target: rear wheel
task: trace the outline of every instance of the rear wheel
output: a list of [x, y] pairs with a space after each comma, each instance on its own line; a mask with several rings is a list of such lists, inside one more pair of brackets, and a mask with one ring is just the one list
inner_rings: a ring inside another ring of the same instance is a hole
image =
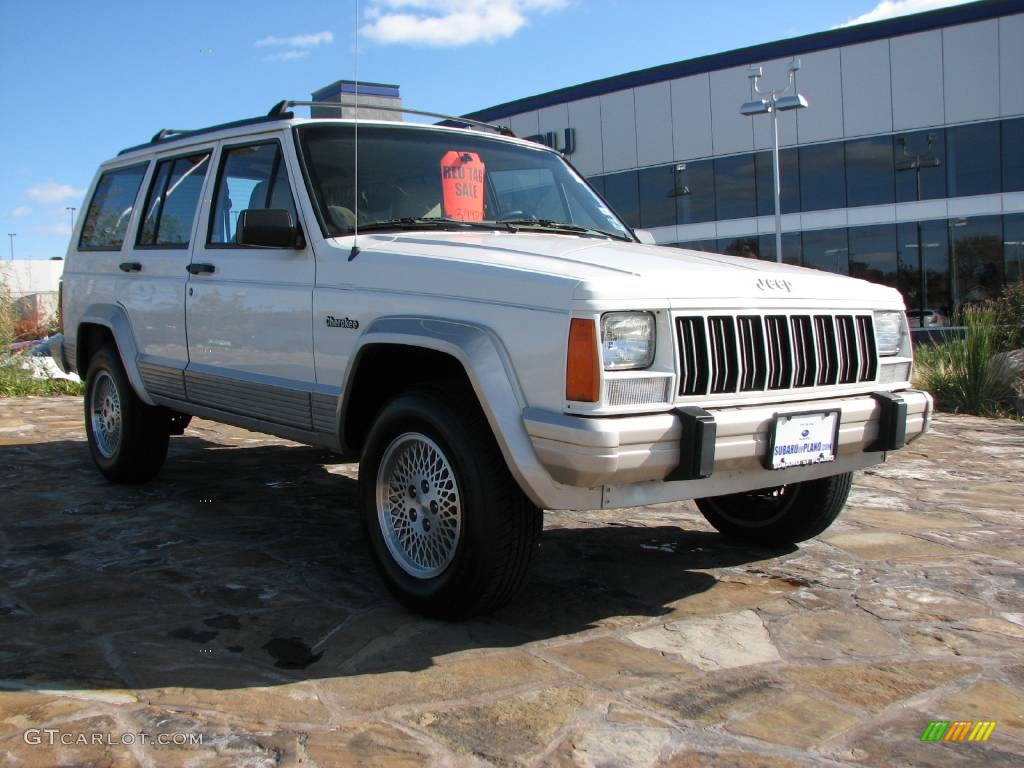
[[103, 475], [115, 483], [139, 483], [150, 479], [158, 473], [166, 457], [170, 431], [168, 412], [163, 409], [146, 405], [137, 396], [128, 379], [116, 351], [108, 347], [103, 347], [93, 355], [89, 363], [84, 401], [86, 430], [92, 458]]
[[852, 483], [852, 472], [840, 475], [741, 493], [697, 499], [697, 507], [712, 526], [729, 537], [752, 543], [789, 544], [800, 542], [817, 536], [833, 523], [845, 505]]
[[541, 529], [542, 513], [526, 498], [510, 474], [483, 415], [475, 409], [455, 408], [446, 397], [430, 390], [399, 395], [382, 410], [369, 433], [360, 464], [359, 481], [361, 513], [376, 559], [389, 587], [404, 604], [423, 614], [445, 618], [459, 618], [495, 610], [512, 598], [522, 584]]

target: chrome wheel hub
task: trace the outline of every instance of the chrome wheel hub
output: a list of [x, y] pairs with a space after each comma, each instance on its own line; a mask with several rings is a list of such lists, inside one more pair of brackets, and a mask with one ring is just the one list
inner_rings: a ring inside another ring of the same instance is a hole
[[119, 447], [122, 431], [122, 415], [120, 399], [115, 383], [109, 373], [103, 371], [95, 379], [89, 395], [90, 401], [90, 415], [93, 435], [96, 448], [104, 458], [111, 458]]
[[437, 444], [425, 435], [410, 432], [397, 436], [387, 448], [380, 463], [376, 485], [376, 500], [379, 526], [385, 542], [396, 563], [409, 575], [422, 579], [432, 578], [443, 572], [454, 558], [461, 533], [461, 496], [451, 463]]

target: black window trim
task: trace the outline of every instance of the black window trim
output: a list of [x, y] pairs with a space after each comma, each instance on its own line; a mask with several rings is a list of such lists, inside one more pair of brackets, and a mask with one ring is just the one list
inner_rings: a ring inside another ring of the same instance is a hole
[[130, 241], [130, 221], [124, 237], [118, 247], [103, 247], [83, 246], [82, 242], [85, 234], [85, 227], [94, 202], [96, 194], [104, 177], [108, 174], [139, 168], [145, 168], [138, 187], [132, 209], [132, 216], [135, 215], [138, 198], [147, 175], [152, 158], [137, 162], [106, 169], [101, 172], [91, 196], [85, 212], [85, 218], [80, 229], [79, 239], [76, 245], [76, 252], [101, 252], [116, 253], [124, 250], [125, 243]]
[[[219, 190], [225, 167], [225, 155], [233, 150], [269, 144], [277, 144], [278, 151], [271, 169], [272, 173], [268, 178], [268, 202], [272, 196], [275, 179], [274, 175], [283, 157], [284, 145], [280, 135], [276, 134], [270, 137], [236, 144], [222, 144], [218, 158], [218, 165], [215, 183], [210, 197], [210, 210], [208, 218], [204, 248], [222, 250], [230, 249], [245, 250], [257, 250], [292, 251], [292, 248], [270, 248], [244, 245], [233, 242], [215, 243], [211, 241], [217, 205], [216, 201], [219, 194]], [[301, 232], [301, 227], [298, 220], [298, 203], [292, 187], [289, 183], [289, 191], [291, 195], [296, 217], [295, 225]], [[286, 182], [290, 179], [285, 165]]]
[[[134, 250], [187, 250], [192, 245], [192, 238], [191, 234], [188, 242], [181, 244], [143, 244], [139, 242], [141, 238], [145, 221], [145, 210], [150, 200], [149, 194], [152, 190], [152, 185], [159, 171], [160, 164], [164, 162], [174, 163], [181, 159], [192, 157], [198, 154], [206, 153], [211, 163], [213, 158], [215, 145], [211, 145], [183, 153], [153, 158], [155, 163], [146, 196], [142, 216], [136, 226]], [[159, 224], [162, 218], [163, 210], [167, 188], [174, 169], [173, 164], [164, 184], [164, 188], [161, 194], [160, 210], [157, 217], [158, 228], [156, 234], [159, 235]], [[196, 211], [193, 215], [193, 228], [195, 225], [195, 218], [202, 206], [202, 197], [200, 196]], [[204, 185], [206, 177], [204, 174]], [[208, 176], [209, 168], [206, 173]]]

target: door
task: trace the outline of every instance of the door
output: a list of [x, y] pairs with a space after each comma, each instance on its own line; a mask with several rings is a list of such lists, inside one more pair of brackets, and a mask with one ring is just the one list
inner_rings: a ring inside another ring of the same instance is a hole
[[135, 234], [120, 263], [119, 301], [128, 311], [139, 353], [138, 366], [147, 390], [151, 393], [181, 399], [185, 397], [183, 373], [188, 361], [185, 313], [185, 296], [188, 276], [189, 250], [197, 228], [197, 214], [210, 164], [212, 147], [190, 149], [187, 153], [159, 159], [148, 179], [147, 192]]
[[221, 146], [216, 181], [208, 203], [203, 240], [193, 248], [186, 302], [189, 363], [186, 375], [187, 396], [193, 402], [287, 426], [311, 429], [310, 393], [315, 381], [311, 327], [312, 297], [316, 263], [308, 243], [299, 248], [266, 248], [242, 246], [236, 242], [238, 216], [242, 210], [260, 208], [286, 209], [294, 222], [298, 219], [281, 141], [275, 137]]

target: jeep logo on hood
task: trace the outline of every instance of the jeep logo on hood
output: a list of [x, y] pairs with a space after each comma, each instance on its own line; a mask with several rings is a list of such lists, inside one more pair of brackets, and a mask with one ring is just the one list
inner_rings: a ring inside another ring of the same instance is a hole
[[758, 289], [764, 291], [775, 291], [784, 290], [790, 293], [792, 292], [792, 285], [788, 280], [778, 279], [773, 279], [759, 278], [755, 284]]

